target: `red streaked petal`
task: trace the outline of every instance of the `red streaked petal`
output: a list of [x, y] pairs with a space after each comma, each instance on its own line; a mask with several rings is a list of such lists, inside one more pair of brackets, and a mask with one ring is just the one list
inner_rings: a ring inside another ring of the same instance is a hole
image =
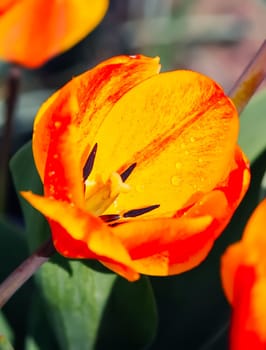
[[[104, 262], [109, 262], [120, 267], [120, 273], [129, 280], [136, 280], [139, 276], [137, 272], [132, 268], [132, 263], [129, 255], [127, 251], [120, 241], [104, 223], [98, 218], [68, 203], [36, 195], [30, 192], [21, 192], [22, 196], [34, 206], [38, 210], [50, 220], [52, 220], [51, 224], [53, 240], [56, 249], [64, 256], [72, 258], [92, 258], [100, 260]], [[61, 228], [56, 225], [60, 224]]]
[[[262, 339], [256, 328], [257, 319], [258, 315], [254, 311], [252, 304], [255, 297], [253, 292], [256, 285], [256, 272], [253, 266], [239, 266], [236, 271], [234, 281], [233, 309], [232, 316], [230, 334], [230, 350], [248, 350], [252, 349], [257, 350], [264, 350], [266, 345], [266, 338]], [[264, 319], [260, 320], [265, 323], [265, 315], [266, 317], [265, 309], [261, 309], [261, 314], [264, 314]], [[265, 281], [264, 283], [264, 298], [265, 296]]]
[[[94, 135], [102, 123], [106, 115], [118, 100], [129, 90], [135, 85], [153, 75], [158, 73], [160, 66], [157, 59], [148, 58], [143, 56], [130, 57], [128, 56], [120, 56], [108, 60], [89, 71], [75, 78], [48, 99], [40, 109], [36, 117], [34, 125], [33, 144], [33, 152], [36, 165], [41, 178], [43, 181], [45, 168], [47, 161], [48, 150], [54, 129], [49, 127], [56, 122], [64, 122], [65, 115], [69, 116], [68, 124], [77, 129], [77, 138], [64, 137], [66, 148], [62, 149], [62, 153], [70, 153], [78, 158], [79, 168], [84, 166], [90, 150], [94, 145]], [[67, 103], [68, 113], [61, 115], [62, 105]], [[67, 156], [60, 160], [63, 168], [67, 160]], [[54, 163], [55, 160], [48, 159]]]

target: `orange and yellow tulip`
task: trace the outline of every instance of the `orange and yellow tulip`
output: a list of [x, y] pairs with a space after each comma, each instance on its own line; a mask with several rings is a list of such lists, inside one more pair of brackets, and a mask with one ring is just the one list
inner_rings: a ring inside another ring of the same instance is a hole
[[10, 62], [13, 62], [29, 68], [35, 68], [41, 66], [53, 57], [69, 49], [86, 36], [91, 31], [95, 28], [105, 15], [108, 5], [108, 0], [46, 0], [3, 0], [0, 4], [0, 59]]
[[130, 280], [136, 280], [141, 274], [164, 276], [181, 273], [199, 264], [207, 255], [216, 239], [227, 224], [246, 191], [249, 183], [249, 166], [237, 143], [239, 121], [235, 107], [219, 86], [209, 78], [193, 71], [175, 71], [158, 74], [160, 67], [158, 58], [150, 58], [142, 56], [120, 56], [108, 60], [72, 80], [45, 102], [36, 116], [33, 137], [33, 150], [36, 166], [44, 186], [44, 196], [25, 191], [21, 193], [33, 206], [48, 218], [55, 247], [64, 257], [97, 259], [112, 270]]
[[255, 210], [248, 222], [241, 240], [228, 248], [222, 257], [221, 272], [223, 285], [226, 296], [232, 306], [232, 316], [230, 336], [230, 349], [235, 350], [261, 350], [266, 349], [266, 259], [265, 255], [266, 247], [266, 237], [265, 233], [266, 219], [266, 199], [264, 199]]

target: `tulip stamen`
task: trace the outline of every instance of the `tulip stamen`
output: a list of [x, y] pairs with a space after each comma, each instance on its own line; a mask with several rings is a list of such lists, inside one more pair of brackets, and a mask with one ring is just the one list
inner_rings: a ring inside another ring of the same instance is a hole
[[107, 215], [103, 215], [99, 216], [102, 221], [103, 219], [103, 221], [108, 223], [109, 222], [115, 221], [120, 219], [121, 218], [119, 214], [105, 214]]
[[85, 181], [87, 179], [91, 172], [93, 168], [94, 163], [97, 151], [98, 144], [96, 142], [90, 153], [83, 169], [83, 180]]
[[138, 163], [132, 163], [127, 169], [120, 174], [121, 178], [123, 182], [127, 179], [135, 168], [137, 164]]
[[158, 204], [154, 205], [152, 205], [147, 207], [136, 209], [130, 210], [123, 214], [123, 217], [126, 218], [139, 216], [147, 213], [160, 207], [160, 205]]

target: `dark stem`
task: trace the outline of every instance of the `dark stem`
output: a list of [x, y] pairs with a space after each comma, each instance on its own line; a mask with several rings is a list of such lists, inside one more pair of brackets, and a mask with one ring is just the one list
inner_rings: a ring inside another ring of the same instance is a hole
[[13, 124], [16, 104], [18, 99], [20, 82], [21, 76], [21, 72], [19, 68], [15, 66], [11, 66], [9, 71], [9, 75], [7, 79], [6, 86], [5, 109], [5, 118], [2, 135], [1, 142], [0, 170], [0, 212], [4, 212], [6, 201], [6, 197], [8, 182], [8, 166], [10, 154], [11, 153], [12, 137]]
[[231, 90], [230, 89], [229, 95], [233, 101], [239, 113], [241, 113], [249, 101], [252, 96], [264, 79], [266, 75], [266, 40], [265, 40], [253, 58], [244, 70], [240, 77], [235, 84]]
[[55, 253], [55, 249], [53, 244], [51, 240], [46, 242], [29, 257], [19, 266], [4, 280], [0, 286], [0, 308], [2, 308], [5, 304], [22, 285], [31, 277], [42, 264], [49, 260], [50, 257]]

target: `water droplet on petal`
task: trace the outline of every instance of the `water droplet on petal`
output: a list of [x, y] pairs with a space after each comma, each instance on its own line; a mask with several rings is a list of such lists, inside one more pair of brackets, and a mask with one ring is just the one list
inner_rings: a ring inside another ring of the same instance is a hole
[[60, 128], [61, 124], [61, 122], [57, 121], [54, 123], [55, 128]]
[[192, 186], [194, 190], [198, 190], [198, 185], [194, 183], [193, 186]]
[[195, 142], [195, 138], [194, 137], [190, 137], [190, 140], [192, 143]]
[[181, 143], [180, 147], [182, 148], [180, 149], [185, 149], [186, 148], [186, 144], [184, 143], [185, 142]]
[[50, 171], [48, 174], [51, 178], [54, 174], [55, 176], [55, 171]]
[[171, 181], [172, 185], [177, 186], [180, 184], [180, 177], [178, 176], [173, 176], [171, 179]]

